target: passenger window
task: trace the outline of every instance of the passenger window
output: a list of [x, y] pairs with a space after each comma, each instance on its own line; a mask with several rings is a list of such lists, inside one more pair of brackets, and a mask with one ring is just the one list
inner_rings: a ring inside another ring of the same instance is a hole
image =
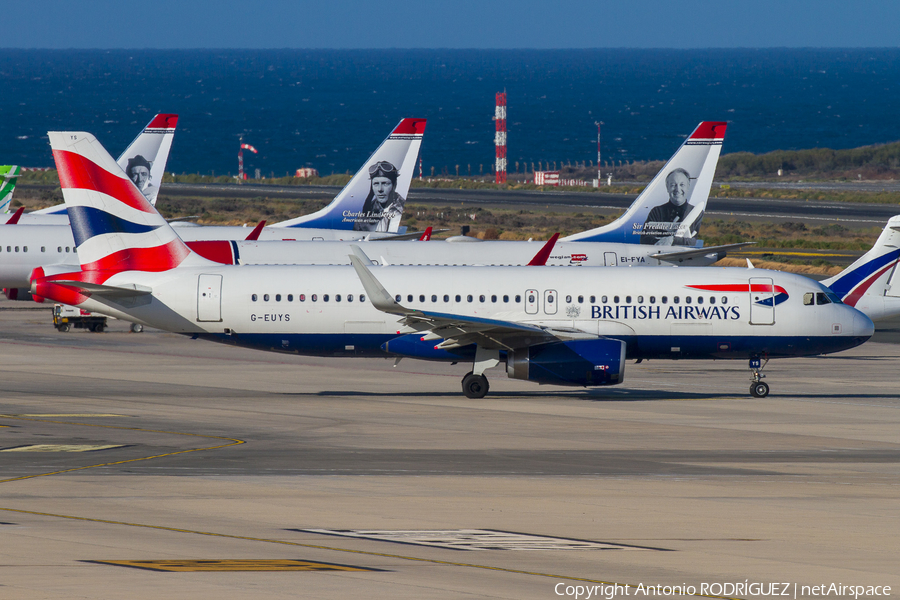
[[421, 294], [419, 296], [419, 302], [425, 302], [425, 295]]
[[311, 296], [311, 300], [312, 302], [316, 302], [318, 299], [317, 294], [312, 294]]
[[509, 301], [509, 297], [508, 295], [504, 295], [503, 297], [503, 301], [504, 303], [508, 303]]
[[251, 296], [251, 300], [254, 302], [255, 302], [259, 299], [258, 298], [257, 294], [252, 294]]
[[711, 304], [715, 304], [716, 300], [714, 296], [713, 296], [709, 298], [709, 303]]
[[413, 302], [413, 295], [409, 294], [407, 297], [407, 302]]
[[323, 297], [323, 302], [329, 302], [330, 297], [329, 294], [324, 294]]
[[650, 304], [654, 304], [656, 303], [656, 299], [655, 296], [650, 296], [649, 298], [649, 302]]
[[26, 246], [23, 247], [23, 252], [28, 252], [28, 247]]
[[268, 294], [264, 294], [263, 299], [264, 301], [268, 302], [269, 300], [269, 296]]
[[449, 303], [450, 299], [449, 295], [444, 294], [446, 295], [443, 296], [443, 300], [445, 303]]
[[491, 301], [494, 303], [498, 302], [497, 301], [497, 297], [496, 295], [492, 295], [491, 297]]
[[551, 294], [547, 296], [547, 302], [551, 304], [554, 302], [554, 296]]
[[281, 296], [280, 294], [276, 294], [275, 299], [278, 302], [282, 301], [281, 300]]
[[680, 298], [679, 296], [675, 296], [673, 299], [673, 303], [675, 304], [679, 304], [680, 302]]
[[669, 299], [665, 296], [661, 297], [661, 303], [663, 304], [667, 304], [668, 300]]
[[335, 294], [335, 301], [337, 302], [341, 302], [341, 295], [337, 294], [336, 296]]
[[727, 300], [728, 301], [726, 296], [723, 296], [721, 299], [721, 304], [727, 304]]
[[455, 295], [455, 302], [461, 302], [461, 295], [457, 295], [459, 294]]
[[359, 302], [365, 302], [365, 296], [364, 294], [360, 294], [359, 298]]
[[643, 304], [644, 300], [644, 298], [643, 296], [639, 296], [637, 297], [637, 301], [639, 304]]
[[814, 305], [814, 293], [810, 292], [804, 294], [803, 299], [803, 305], [810, 306], [810, 305]]
[[348, 294], [347, 297], [347, 301], [349, 302], [353, 302], [354, 298], [353, 294]]
[[434, 303], [435, 303], [439, 300], [438, 299], [437, 295], [432, 295], [431, 297], [431, 301]]
[[293, 296], [292, 294], [288, 294], [287, 296], [287, 300], [288, 302], [292, 302], [293, 300]]
[[400, 301], [401, 303], [401, 295], [397, 294], [395, 297], [395, 301], [399, 303]]
[[471, 295], [467, 295], [467, 300], [469, 303], [473, 302], [473, 296]]
[[518, 303], [521, 301], [521, 297], [520, 295], [516, 295], [515, 298], [515, 302]]
[[601, 301], [604, 305], [605, 304], [608, 302], [608, 297], [604, 295], [604, 296], [601, 297]]
[[58, 253], [62, 253], [62, 247], [58, 247]]
[[698, 297], [697, 299], [697, 303], [699, 304], [703, 304], [703, 297]]
[[613, 300], [617, 305], [620, 301], [620, 297], [618, 296], [614, 296]]
[[41, 252], [43, 253], [46, 252], [46, 247], [42, 246], [41, 248]]
[[630, 296], [626, 296], [626, 302], [627, 304], [631, 304], [632, 302], [632, 297]]
[[584, 302], [584, 297], [580, 295], [579, 297], [578, 295], [578, 303], [581, 304]]
[[484, 303], [486, 299], [485, 295], [480, 295], [479, 297], [479, 301], [482, 303]]
[[690, 304], [692, 299], [689, 295], [688, 297], [685, 298], [685, 302], [686, 304]]
[[18, 253], [19, 251], [19, 246], [15, 246], [15, 252]]
[[816, 304], [819, 305], [823, 305], [830, 304], [831, 302], [827, 297], [825, 293], [819, 292], [820, 293], [816, 293]]
[[70, 247], [65, 247], [65, 252], [68, 253], [70, 252]]
[[572, 301], [572, 297], [571, 295], [567, 295], [566, 298], [566, 303], [571, 303]]
[[305, 302], [306, 298], [305, 294], [300, 294], [298, 297], [298, 298], [300, 302]]
[[594, 304], [596, 301], [596, 297], [593, 295], [591, 295], [589, 299], [591, 304]]

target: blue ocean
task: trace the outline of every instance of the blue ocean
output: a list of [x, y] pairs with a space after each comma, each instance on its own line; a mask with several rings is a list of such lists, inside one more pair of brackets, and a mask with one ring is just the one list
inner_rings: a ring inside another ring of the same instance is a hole
[[426, 173], [489, 171], [493, 158], [495, 92], [508, 92], [508, 158], [511, 172], [520, 163], [596, 160], [596, 121], [602, 121], [602, 153], [605, 161], [665, 160], [701, 119], [730, 121], [723, 152], [829, 147], [844, 148], [900, 140], [897, 100], [900, 95], [900, 49], [566, 50], [113, 50], [16, 50], [0, 49], [0, 163], [40, 167], [54, 164], [46, 139], [47, 130], [85, 130], [93, 133], [117, 156], [156, 112], [178, 113], [180, 118], [168, 170], [178, 173], [236, 174], [239, 138], [256, 147], [260, 154], [245, 156], [248, 171], [280, 176], [301, 167], [313, 167], [323, 173], [355, 171], [402, 117], [424, 117], [429, 120], [421, 152]]

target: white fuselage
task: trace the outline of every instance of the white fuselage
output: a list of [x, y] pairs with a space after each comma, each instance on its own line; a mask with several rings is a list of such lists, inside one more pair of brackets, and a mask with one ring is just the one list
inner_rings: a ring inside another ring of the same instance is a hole
[[[261, 265], [266, 264], [348, 264], [349, 243], [345, 241], [311, 241], [300, 236], [314, 232], [357, 234], [362, 232], [344, 232], [298, 228], [264, 228], [264, 236], [296, 236], [299, 241], [270, 239], [257, 242], [243, 241], [251, 229], [240, 227], [175, 227], [175, 231], [186, 241], [220, 240], [221, 251], [210, 258], [227, 264]], [[543, 246], [545, 242], [505, 241], [372, 241], [355, 241], [375, 262], [402, 265], [526, 265]], [[71, 270], [79, 270], [79, 264], [70, 227], [46, 226], [17, 227], [0, 225], [0, 288], [27, 288], [32, 271], [38, 267], [71, 266]], [[654, 254], [680, 250], [675, 247], [661, 247], [636, 244], [593, 242], [557, 242], [546, 264], [550, 266], [666, 266], [670, 264], [650, 257]], [[692, 266], [708, 265], [719, 259], [714, 253], [685, 261]], [[210, 231], [218, 232], [221, 237], [211, 237]]]
[[[373, 272], [385, 289], [405, 307], [429, 312], [569, 329], [626, 341], [629, 358], [741, 358], [749, 356], [804, 356], [834, 352], [858, 345], [874, 333], [872, 321], [852, 307], [824, 300], [828, 289], [802, 276], [771, 271], [732, 268], [564, 269], [549, 267], [405, 267], [373, 267]], [[354, 268], [343, 266], [211, 266], [207, 268], [178, 268], [164, 273], [124, 272], [111, 276], [105, 286], [149, 286], [153, 294], [133, 299], [87, 298], [79, 307], [164, 329], [257, 348], [326, 356], [388, 356], [382, 344], [411, 331], [400, 324], [400, 317], [378, 311], [367, 298]], [[459, 354], [444, 353], [420, 358], [459, 360]]]

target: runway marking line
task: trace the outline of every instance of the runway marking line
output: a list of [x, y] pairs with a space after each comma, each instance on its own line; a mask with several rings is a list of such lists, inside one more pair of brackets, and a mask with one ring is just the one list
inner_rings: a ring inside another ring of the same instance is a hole
[[[47, 517], [93, 523], [98, 523], [212, 537], [265, 543], [366, 556], [374, 556], [413, 562], [478, 569], [483, 570], [605, 585], [619, 585], [628, 588], [637, 588], [636, 585], [610, 581], [478, 564], [443, 560], [345, 548], [275, 539], [194, 530], [165, 526], [42, 512], [4, 507], [0, 507], [3, 512]], [[153, 430], [135, 427], [129, 427], [46, 420], [6, 415], [0, 417], [40, 422], [51, 422], [61, 424], [158, 433], [224, 440], [228, 440], [230, 443], [209, 447], [185, 450], [138, 458], [73, 468], [38, 474], [0, 480], [0, 484], [9, 482], [53, 475], [99, 467], [123, 464], [200, 451], [219, 449], [247, 443], [241, 439], [190, 433]], [[743, 600], [736, 598], [703, 594], [681, 594], [698, 597], [714, 598], [718, 600]]]
[[247, 571], [330, 571], [353, 572], [378, 572], [384, 570], [372, 568], [314, 561], [287, 559], [266, 560], [244, 559], [196, 560], [190, 559], [180, 560], [88, 560], [82, 562], [135, 568], [160, 572], [224, 572]]
[[93, 445], [79, 444], [38, 444], [34, 445], [29, 445], [0, 449], [0, 452], [20, 452], [27, 453], [32, 452], [36, 453], [43, 452], [63, 452], [74, 453], [98, 451], [116, 448], [121, 448], [127, 446], [122, 444]]
[[84, 418], [107, 417], [126, 417], [127, 415], [104, 413], [37, 413], [33, 414], [0, 415], [0, 417], [23, 417], [46, 418]]
[[0, 484], [5, 483], [72, 472], [89, 469], [125, 464], [195, 452], [214, 450], [239, 445], [245, 444], [245, 441], [235, 438], [180, 432], [156, 430], [134, 427], [49, 420], [40, 418], [26, 417], [11, 415], [0, 415], [1, 418], [38, 422], [122, 430], [185, 436], [228, 441], [229, 443], [213, 446], [189, 449], [136, 458], [71, 468], [49, 472], [4, 479], [0, 479]]

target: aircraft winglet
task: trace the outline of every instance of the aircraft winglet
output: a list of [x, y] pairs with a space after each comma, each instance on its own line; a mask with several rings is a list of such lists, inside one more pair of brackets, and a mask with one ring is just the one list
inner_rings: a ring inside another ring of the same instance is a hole
[[17, 224], [21, 217], [24, 211], [25, 206], [20, 206], [13, 215], [7, 222], [8, 225], [12, 225]]
[[266, 220], [261, 220], [249, 235], [245, 239], [245, 241], [257, 241], [262, 231], [266, 224]]
[[428, 226], [419, 239], [419, 241], [430, 241], [432, 235], [433, 229], [431, 226]]
[[559, 231], [551, 237], [537, 253], [528, 264], [527, 266], [544, 266], [546, 263], [559, 237]]

